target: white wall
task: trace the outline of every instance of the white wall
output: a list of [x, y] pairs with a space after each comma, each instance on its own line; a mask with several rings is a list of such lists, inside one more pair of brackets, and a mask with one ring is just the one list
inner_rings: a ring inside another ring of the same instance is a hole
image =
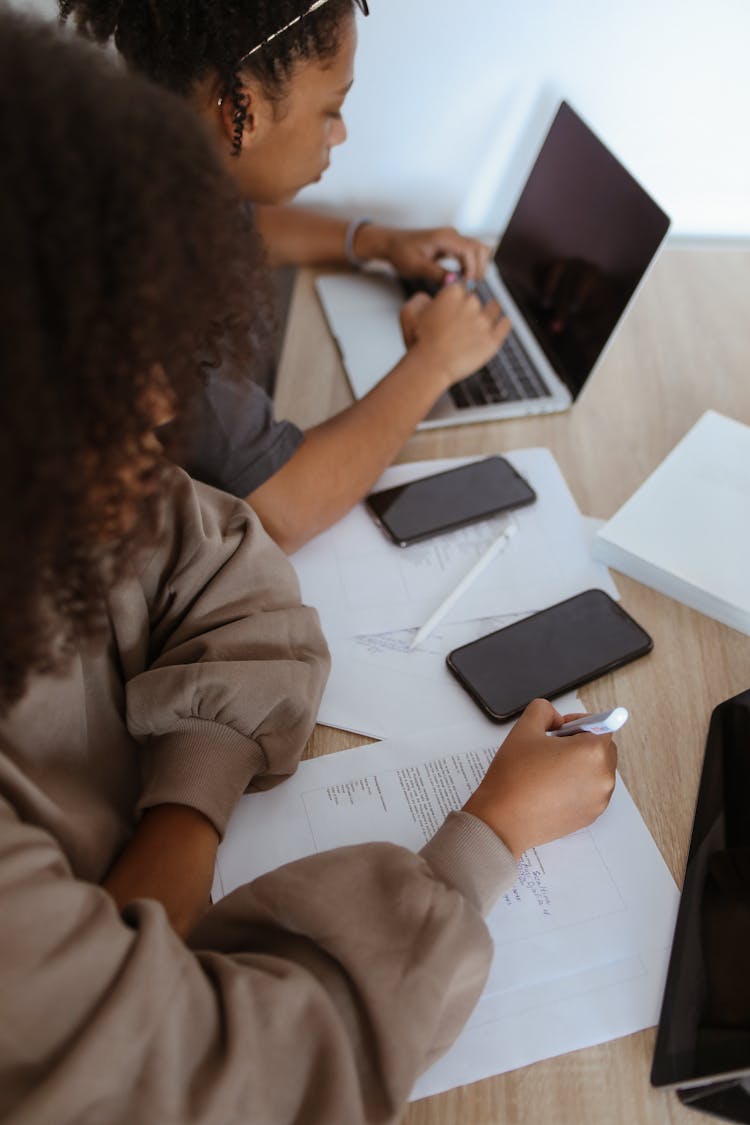
[[[672, 216], [674, 234], [750, 237], [750, 80], [746, 72], [750, 39], [750, 0], [504, 0], [370, 0], [371, 16], [361, 22], [356, 82], [345, 107], [350, 140], [333, 155], [333, 164], [322, 183], [306, 190], [299, 201], [343, 211], [420, 223], [452, 221], [466, 229], [489, 234], [501, 228], [560, 96], [566, 97]], [[54, 0], [15, 0], [16, 5], [54, 13]]]
[[348, 143], [335, 154], [327, 178], [300, 197], [340, 208], [413, 221], [453, 220], [469, 229], [491, 232], [501, 228], [560, 96], [566, 97], [672, 216], [674, 234], [750, 235], [750, 82], [747, 57], [750, 46], [750, 1], [741, 0], [515, 0], [372, 0], [370, 18], [361, 22], [356, 84], [347, 103]]

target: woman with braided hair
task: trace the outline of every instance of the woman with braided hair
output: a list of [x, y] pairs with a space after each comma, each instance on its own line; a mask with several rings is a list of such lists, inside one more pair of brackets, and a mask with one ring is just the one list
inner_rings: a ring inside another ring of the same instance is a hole
[[[60, 0], [62, 20], [72, 19], [83, 34], [103, 44], [112, 39], [128, 66], [187, 99], [209, 128], [225, 165], [253, 210], [271, 265], [361, 262], [368, 259], [386, 259], [401, 275], [441, 282], [445, 273], [438, 260], [447, 256], [460, 260], [465, 280], [481, 277], [488, 261], [487, 247], [450, 229], [400, 230], [360, 219], [350, 223], [286, 205], [304, 185], [320, 179], [328, 165], [332, 149], [346, 139], [341, 107], [352, 84], [356, 37], [355, 9], [368, 14], [366, 0], [125, 0]], [[275, 421], [271, 402], [257, 383], [240, 393], [221, 363], [208, 367], [204, 394], [184, 464], [194, 476], [247, 499], [273, 537], [289, 552], [340, 518], [363, 497], [441, 394], [479, 367], [497, 350], [510, 327], [495, 303], [482, 309], [476, 296], [459, 284], [445, 287], [432, 301], [421, 293], [406, 304], [402, 315], [407, 355], [360, 401], [302, 434], [291, 422]]]

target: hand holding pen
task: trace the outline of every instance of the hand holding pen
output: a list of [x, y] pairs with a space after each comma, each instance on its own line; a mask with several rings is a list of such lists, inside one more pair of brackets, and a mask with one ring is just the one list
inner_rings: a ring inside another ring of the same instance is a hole
[[605, 810], [615, 787], [617, 751], [610, 732], [596, 734], [580, 732], [558, 742], [546, 736], [562, 718], [549, 701], [538, 699], [531, 702], [508, 735], [479, 786], [463, 809], [483, 820], [503, 841], [517, 859], [530, 847], [543, 844], [589, 825]]

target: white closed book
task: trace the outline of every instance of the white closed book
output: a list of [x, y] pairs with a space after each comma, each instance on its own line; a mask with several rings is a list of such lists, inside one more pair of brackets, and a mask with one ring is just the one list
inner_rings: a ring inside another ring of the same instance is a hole
[[750, 634], [750, 427], [709, 410], [594, 538], [594, 558], [746, 634]]

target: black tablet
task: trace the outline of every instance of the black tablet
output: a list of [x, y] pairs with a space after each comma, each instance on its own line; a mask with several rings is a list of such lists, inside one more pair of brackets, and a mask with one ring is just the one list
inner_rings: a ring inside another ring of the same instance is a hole
[[750, 689], [718, 706], [712, 714], [656, 1043], [651, 1078], [653, 1085], [677, 1087], [682, 1101], [730, 1120], [750, 1122]]

